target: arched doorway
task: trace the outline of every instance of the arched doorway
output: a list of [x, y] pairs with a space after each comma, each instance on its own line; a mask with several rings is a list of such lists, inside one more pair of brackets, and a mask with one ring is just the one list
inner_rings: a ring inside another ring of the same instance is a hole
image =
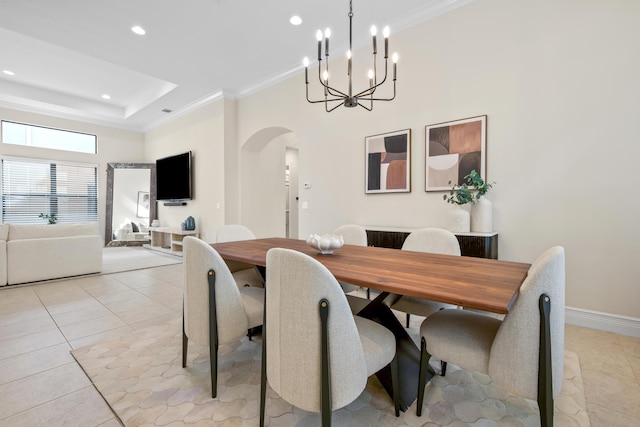
[[274, 236], [298, 238], [298, 153], [297, 138], [291, 130], [283, 127], [269, 127], [254, 133], [241, 147], [240, 163], [241, 173], [240, 191], [241, 197], [240, 204], [241, 222], [253, 230], [257, 236]]

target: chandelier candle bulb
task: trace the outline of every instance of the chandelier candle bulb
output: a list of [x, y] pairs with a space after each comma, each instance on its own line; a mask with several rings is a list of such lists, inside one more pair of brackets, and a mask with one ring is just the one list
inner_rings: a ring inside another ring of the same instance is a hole
[[393, 80], [396, 81], [397, 69], [398, 54], [396, 53], [394, 53], [392, 57], [393, 65]]
[[374, 24], [374, 26], [372, 26], [370, 31], [371, 31], [373, 42], [373, 53], [374, 55], [377, 54], [377, 40], [376, 42], [377, 29]]
[[303, 65], [305, 68], [305, 84], [308, 84], [308, 69], [309, 61], [307, 57], [304, 57], [303, 61]]
[[325, 36], [325, 56], [329, 57], [329, 40], [331, 33], [330, 29], [328, 28], [327, 27], [324, 34]]
[[320, 61], [322, 60], [321, 56], [322, 52], [322, 34], [321, 30], [318, 30], [316, 34], [316, 36], [318, 43], [318, 61]]
[[383, 30], [384, 39], [385, 45], [385, 51], [384, 58], [387, 59], [388, 57], [388, 53], [389, 39], [390, 31], [388, 26], [385, 26]]

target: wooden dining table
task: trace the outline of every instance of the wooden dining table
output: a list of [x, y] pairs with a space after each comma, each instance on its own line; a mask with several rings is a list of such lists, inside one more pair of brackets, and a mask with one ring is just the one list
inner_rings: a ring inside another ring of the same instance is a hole
[[[419, 350], [402, 325], [384, 302], [390, 296], [409, 296], [507, 315], [518, 296], [519, 289], [527, 276], [530, 264], [489, 259], [435, 254], [385, 248], [345, 245], [330, 254], [321, 254], [302, 240], [281, 238], [265, 238], [252, 240], [218, 243], [211, 245], [224, 259], [242, 262], [262, 268], [266, 267], [266, 255], [269, 249], [278, 247], [295, 250], [306, 254], [322, 263], [339, 281], [380, 291], [380, 295], [357, 314], [383, 324], [393, 332], [396, 338], [400, 370], [400, 391], [401, 409], [405, 410], [415, 400], [417, 393]], [[376, 374], [386, 389], [391, 393], [388, 368]]]

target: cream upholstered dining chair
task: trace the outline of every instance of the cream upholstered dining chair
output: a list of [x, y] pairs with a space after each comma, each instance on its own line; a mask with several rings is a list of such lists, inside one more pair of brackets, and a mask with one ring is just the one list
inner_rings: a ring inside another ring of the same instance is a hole
[[[410, 233], [403, 244], [402, 249], [403, 250], [460, 256], [461, 253], [459, 243], [455, 235], [447, 230], [436, 228], [424, 228]], [[406, 326], [408, 329], [411, 314], [418, 315], [426, 317], [435, 312], [444, 308], [455, 308], [452, 305], [416, 298], [404, 296], [391, 305], [391, 308], [406, 313]]]
[[344, 293], [332, 273], [318, 261], [303, 253], [283, 248], [274, 248], [267, 252], [266, 321], [263, 332], [262, 375], [261, 385], [260, 426], [264, 424], [266, 389], [267, 381], [273, 390], [287, 402], [303, 410], [321, 413], [322, 426], [330, 426], [332, 411], [348, 405], [360, 395], [365, 387], [369, 376], [390, 365], [395, 414], [399, 416], [398, 368], [396, 354], [396, 341], [393, 333], [381, 325], [370, 320], [352, 315]]
[[[264, 287], [264, 282], [263, 278], [256, 270], [254, 266], [242, 262], [225, 260], [235, 280], [238, 287], [252, 286], [257, 287]], [[247, 240], [251, 240], [256, 238], [254, 234], [248, 227], [238, 224], [223, 225], [216, 233], [216, 242], [223, 242]]]
[[544, 252], [531, 267], [511, 311], [501, 320], [466, 310], [443, 310], [429, 316], [421, 325], [421, 355], [417, 409], [417, 416], [421, 415], [424, 393], [425, 378], [423, 374], [430, 356], [434, 356], [467, 370], [487, 374], [499, 385], [510, 391], [529, 399], [537, 399], [542, 427], [553, 426], [553, 400], [560, 392], [563, 379], [565, 298], [565, 253], [562, 247], [556, 246]]
[[212, 397], [216, 397], [217, 389], [218, 346], [238, 339], [263, 323], [264, 305], [264, 289], [253, 287], [238, 288], [227, 266], [221, 257], [210, 245], [195, 237], [188, 236], [183, 239], [184, 273], [183, 332], [182, 347], [182, 367], [186, 368], [188, 344], [189, 340], [201, 345], [208, 345], [210, 354], [210, 368]]
[[[333, 234], [342, 236], [345, 244], [361, 246], [365, 246], [366, 248], [368, 242], [367, 235], [365, 228], [359, 225], [351, 224], [347, 224], [339, 227], [334, 230]], [[346, 294], [359, 289], [359, 287], [351, 284], [343, 283], [339, 283]]]

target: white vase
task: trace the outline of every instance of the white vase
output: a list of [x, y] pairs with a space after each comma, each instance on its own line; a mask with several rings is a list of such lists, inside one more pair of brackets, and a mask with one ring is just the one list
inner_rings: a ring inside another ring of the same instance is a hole
[[487, 233], [492, 232], [492, 202], [485, 197], [481, 197], [473, 206], [471, 210], [471, 232], [478, 232]]
[[470, 232], [470, 215], [468, 206], [464, 205], [456, 205], [455, 208], [450, 210], [447, 220], [447, 229], [452, 232]]

